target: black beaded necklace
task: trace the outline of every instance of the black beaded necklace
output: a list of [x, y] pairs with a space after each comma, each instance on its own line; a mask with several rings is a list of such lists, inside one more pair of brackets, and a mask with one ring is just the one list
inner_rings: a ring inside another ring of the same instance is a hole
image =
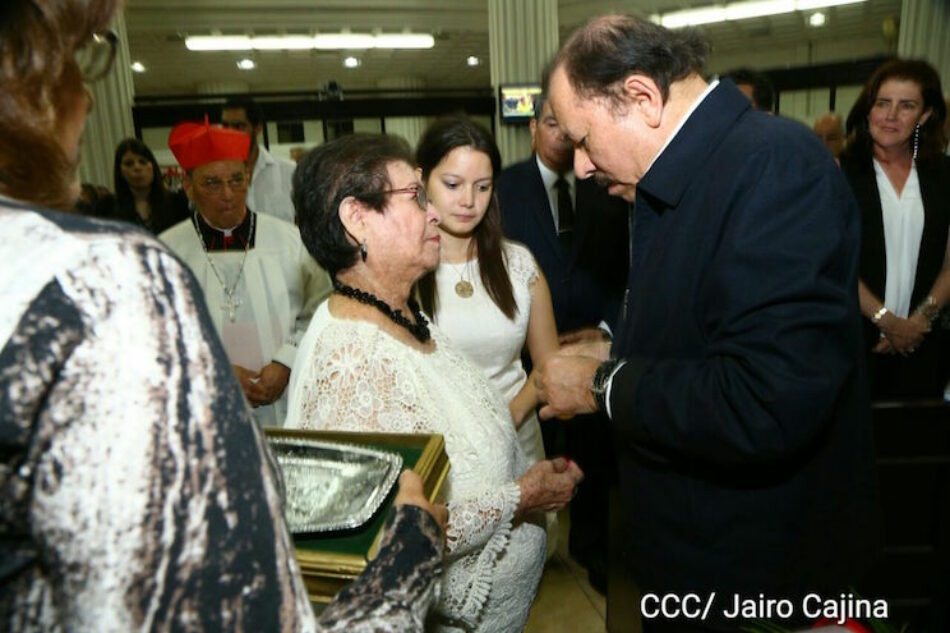
[[346, 285], [334, 277], [332, 280], [335, 291], [342, 295], [355, 300], [361, 303], [375, 307], [395, 323], [403, 327], [411, 333], [413, 337], [421, 343], [427, 343], [431, 337], [427, 323], [417, 303], [413, 298], [409, 299], [408, 304], [416, 323], [413, 323], [403, 315], [401, 310], [393, 310], [389, 305], [372, 294]]

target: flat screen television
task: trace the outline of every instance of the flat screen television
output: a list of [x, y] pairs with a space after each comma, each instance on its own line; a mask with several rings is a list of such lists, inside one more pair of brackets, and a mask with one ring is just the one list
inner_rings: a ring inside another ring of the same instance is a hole
[[503, 123], [525, 123], [531, 120], [534, 116], [535, 98], [541, 94], [541, 84], [508, 84], [499, 86], [499, 105], [501, 114], [500, 118]]

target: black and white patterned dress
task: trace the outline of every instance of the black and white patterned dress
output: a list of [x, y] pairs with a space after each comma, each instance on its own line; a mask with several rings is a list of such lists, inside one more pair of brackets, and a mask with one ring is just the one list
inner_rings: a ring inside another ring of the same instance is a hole
[[435, 521], [419, 508], [403, 506], [390, 519], [391, 530], [381, 554], [359, 580], [314, 620], [282, 515], [279, 489], [272, 460], [224, 354], [192, 276], [166, 248], [140, 231], [90, 219], [41, 211], [0, 196], [0, 218], [5, 234], [0, 250], [0, 454], [0, 631], [190, 631], [419, 630], [436, 591], [441, 543]]

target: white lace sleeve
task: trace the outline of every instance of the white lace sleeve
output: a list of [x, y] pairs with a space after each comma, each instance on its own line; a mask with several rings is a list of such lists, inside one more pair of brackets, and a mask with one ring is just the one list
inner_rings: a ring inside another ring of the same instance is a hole
[[539, 267], [534, 257], [527, 247], [519, 243], [510, 241], [505, 241], [505, 247], [506, 261], [510, 277], [514, 285], [522, 285], [530, 288], [536, 283], [539, 277]]

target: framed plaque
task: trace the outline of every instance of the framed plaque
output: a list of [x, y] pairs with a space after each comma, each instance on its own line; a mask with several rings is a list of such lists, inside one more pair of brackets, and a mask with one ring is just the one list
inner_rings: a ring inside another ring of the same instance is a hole
[[[283, 472], [286, 483], [289, 477], [300, 477], [299, 471], [292, 474], [287, 470], [289, 462], [299, 469], [302, 460], [308, 473], [313, 470], [307, 459], [345, 462], [345, 467], [329, 466], [357, 479], [347, 480], [346, 488], [358, 487], [348, 482], [359, 481], [360, 474], [352, 475], [351, 463], [376, 459], [369, 467], [384, 472], [386, 463], [394, 463], [394, 456], [401, 458], [402, 468], [410, 468], [422, 477], [426, 498], [434, 502], [448, 472], [449, 464], [442, 435], [412, 434], [361, 433], [267, 428], [263, 430]], [[365, 497], [353, 501], [349, 495], [344, 505], [353, 520], [334, 520], [335, 529], [307, 531], [306, 527], [317, 523], [297, 525], [305, 529], [292, 529], [297, 559], [311, 602], [328, 603], [337, 592], [352, 581], [375, 556], [383, 528], [398, 486], [393, 486], [367, 517], [366, 508], [377, 503], [372, 498], [373, 487], [367, 485]], [[333, 445], [352, 448], [353, 458], [337, 459], [332, 453]], [[320, 447], [320, 453], [315, 449], [304, 453], [288, 451], [288, 447], [311, 446]], [[326, 495], [334, 487], [318, 481], [319, 495]], [[299, 481], [294, 480], [296, 490], [303, 490]]]

